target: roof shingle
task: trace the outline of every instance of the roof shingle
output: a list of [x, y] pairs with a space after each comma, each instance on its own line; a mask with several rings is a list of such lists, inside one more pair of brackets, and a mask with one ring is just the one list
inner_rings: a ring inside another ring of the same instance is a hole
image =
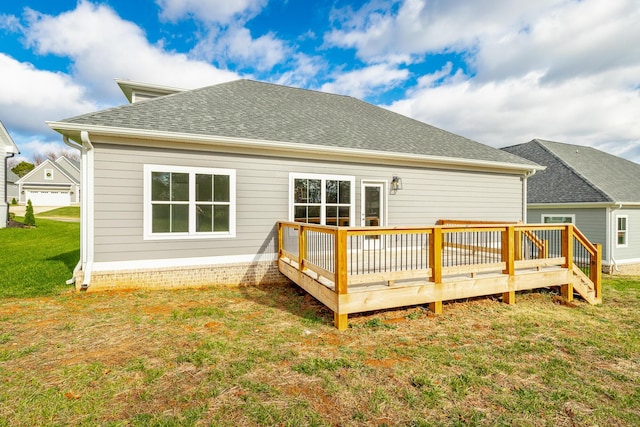
[[543, 171], [539, 171], [528, 180], [528, 203], [573, 203], [596, 202], [617, 202], [636, 203], [640, 202], [640, 164], [609, 154], [591, 147], [535, 139], [527, 143], [503, 148], [503, 150], [548, 167]]
[[238, 80], [212, 86], [173, 94], [62, 120], [70, 123], [177, 133], [320, 145], [330, 147], [466, 159], [535, 166], [533, 163], [505, 152], [351, 97], [248, 80]]

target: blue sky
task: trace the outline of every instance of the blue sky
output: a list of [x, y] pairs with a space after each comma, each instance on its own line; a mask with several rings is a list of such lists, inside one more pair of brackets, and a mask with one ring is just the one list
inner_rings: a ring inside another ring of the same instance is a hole
[[538, 138], [591, 146], [640, 163], [640, 20], [640, 4], [635, 0], [493, 0], [479, 1], [447, 0], [352, 1], [264, 0], [37, 0], [25, 2], [11, 0], [0, 3], [0, 117], [25, 157], [63, 149], [60, 137], [45, 125], [45, 120], [57, 120], [127, 102], [112, 79], [117, 78], [188, 88], [209, 85], [240, 78], [247, 78], [353, 96], [495, 147], [512, 145]]

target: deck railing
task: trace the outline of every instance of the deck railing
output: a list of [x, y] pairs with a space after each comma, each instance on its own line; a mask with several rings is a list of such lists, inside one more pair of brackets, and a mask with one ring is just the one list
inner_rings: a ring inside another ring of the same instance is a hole
[[[572, 270], [577, 268], [594, 286], [595, 299], [601, 298], [600, 277], [601, 249], [592, 244], [571, 224], [476, 224], [460, 223], [427, 227], [342, 227], [290, 222], [278, 222], [279, 258], [298, 272], [325, 286], [328, 291], [340, 296], [374, 284], [392, 287], [420, 279], [438, 285], [448, 278], [464, 275], [472, 278], [481, 273], [493, 273], [513, 276], [517, 271], [557, 267]], [[336, 325], [341, 328], [340, 310], [337, 306], [332, 308], [336, 314]], [[502, 295], [507, 302], [514, 299], [513, 291]]]

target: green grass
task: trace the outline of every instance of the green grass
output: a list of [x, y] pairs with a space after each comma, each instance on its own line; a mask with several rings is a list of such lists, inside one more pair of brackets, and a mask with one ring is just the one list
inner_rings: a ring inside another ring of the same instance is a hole
[[201, 426], [334, 426], [477, 426], [640, 425], [640, 278], [606, 277], [603, 286], [604, 304], [593, 307], [577, 299], [572, 306], [554, 304], [554, 294], [547, 291], [517, 293], [515, 306], [490, 298], [445, 303], [443, 315], [433, 316], [421, 306], [350, 316], [351, 329], [339, 332], [332, 325], [332, 313], [294, 286], [193, 289], [189, 290], [86, 293], [61, 292], [77, 258], [77, 223], [40, 220], [36, 229], [2, 229], [0, 235], [3, 245], [0, 260], [3, 287], [0, 305], [0, 426]]
[[31, 297], [53, 295], [70, 288], [64, 282], [71, 278], [72, 272], [79, 259], [79, 224], [71, 222], [61, 222], [37, 218], [36, 222], [37, 228], [0, 228], [0, 277], [2, 281], [0, 288], [0, 298], [15, 297]]
[[80, 206], [68, 206], [66, 207], [62, 207], [40, 213], [36, 215], [36, 218], [41, 217], [73, 218], [80, 218]]

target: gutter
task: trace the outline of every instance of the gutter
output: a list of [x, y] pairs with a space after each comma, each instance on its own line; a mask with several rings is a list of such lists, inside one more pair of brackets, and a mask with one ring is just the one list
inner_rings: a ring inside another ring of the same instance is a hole
[[5, 198], [4, 202], [6, 205], [6, 222], [5, 226], [8, 225], [9, 221], [10, 207], [9, 203], [6, 202], [8, 189], [7, 181], [6, 172], [8, 165], [8, 159], [14, 157], [16, 153], [10, 153], [10, 155], [5, 155], [4, 162], [4, 168], [5, 172], [4, 181], [4, 192]]
[[526, 224], [528, 220], [527, 215], [528, 217], [528, 205], [527, 201], [528, 197], [527, 192], [528, 194], [528, 185], [527, 180], [536, 173], [537, 169], [534, 169], [525, 173], [522, 178], [522, 222]]
[[609, 264], [613, 266], [613, 268], [616, 272], [620, 272], [617, 262], [613, 255], [613, 249], [615, 246], [615, 240], [617, 228], [617, 225], [614, 220], [614, 211], [622, 209], [623, 203], [619, 202], [610, 210], [611, 225], [609, 231], [610, 231], [609, 236], [608, 242], [610, 247], [610, 251], [608, 252], [610, 260]]
[[280, 156], [284, 152], [293, 153], [293, 157], [299, 158], [301, 153], [306, 156], [313, 155], [323, 156], [334, 161], [338, 155], [348, 160], [361, 163], [365, 162], [369, 163], [373, 161], [378, 164], [386, 160], [390, 162], [401, 162], [411, 164], [437, 166], [450, 168], [455, 167], [466, 169], [479, 169], [505, 171], [513, 173], [529, 173], [536, 170], [544, 170], [545, 167], [534, 164], [508, 163], [501, 162], [406, 153], [398, 153], [385, 151], [322, 146], [313, 144], [239, 138], [231, 137], [180, 133], [128, 128], [118, 128], [102, 126], [48, 121], [47, 125], [54, 130], [62, 134], [70, 135], [72, 139], [77, 139], [82, 131], [91, 132], [94, 138], [98, 135], [119, 138], [127, 137], [150, 141], [150, 145], [157, 146], [159, 141], [186, 143], [197, 145], [223, 147], [231, 150], [248, 149], [253, 153], [259, 150], [274, 152]]

